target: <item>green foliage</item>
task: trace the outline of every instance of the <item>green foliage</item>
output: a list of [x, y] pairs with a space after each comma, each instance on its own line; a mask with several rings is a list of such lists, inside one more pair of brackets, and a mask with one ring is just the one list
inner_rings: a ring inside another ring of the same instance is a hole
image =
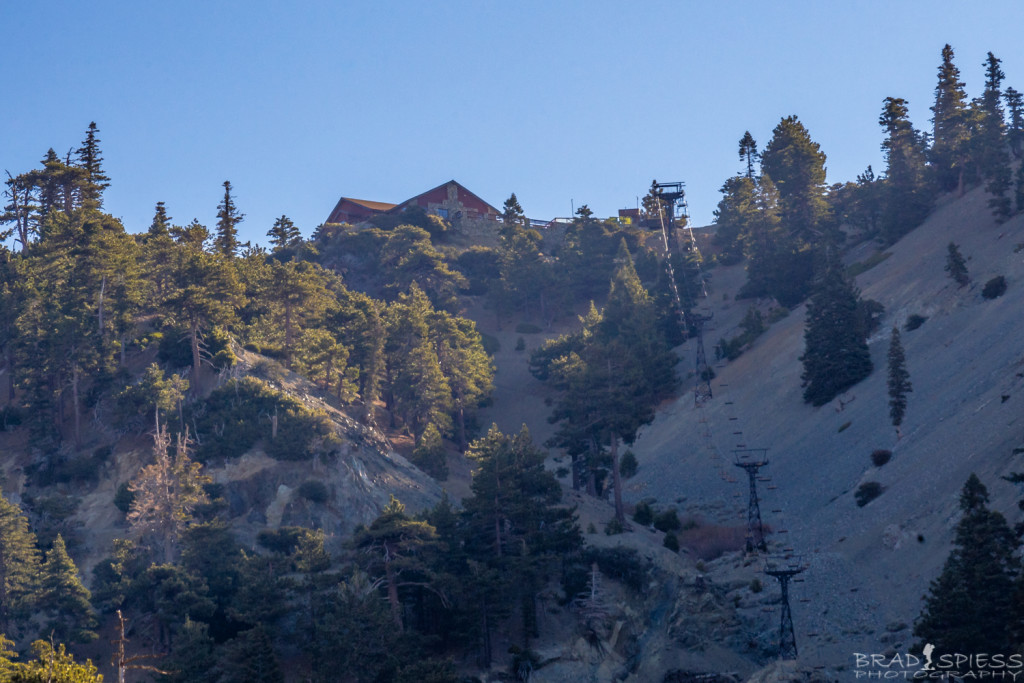
[[632, 450], [627, 449], [623, 454], [620, 460], [619, 470], [622, 478], [627, 479], [633, 477], [637, 473], [639, 466], [635, 455]]
[[39, 640], [32, 643], [32, 652], [35, 658], [29, 662], [9, 664], [4, 679], [9, 683], [102, 683], [103, 677], [89, 659], [83, 664], [76, 663], [72, 655], [66, 652], [64, 643], [58, 644], [56, 648], [47, 641]]
[[1007, 284], [1004, 276], [999, 275], [986, 282], [982, 290], [982, 294], [983, 298], [991, 300], [1000, 297], [1006, 292]]
[[[196, 421], [201, 440], [196, 456], [201, 463], [214, 459], [228, 459], [241, 456], [260, 441], [269, 456], [280, 460], [303, 460], [313, 458], [317, 453], [330, 454], [338, 443], [330, 421], [326, 415], [309, 410], [300, 401], [273, 389], [263, 381], [249, 377], [230, 381], [212, 393], [205, 403], [203, 412]], [[276, 415], [278, 435], [273, 434], [273, 422]]]
[[949, 275], [961, 288], [967, 285], [970, 281], [966, 265], [966, 261], [960, 252], [957, 244], [950, 242], [948, 246], [945, 270]]
[[412, 460], [415, 465], [439, 481], [445, 481], [448, 475], [447, 454], [441, 434], [435, 425], [430, 423], [419, 438], [413, 452]]
[[903, 328], [907, 331], [912, 331], [917, 329], [927, 321], [929, 317], [916, 314], [912, 314], [908, 316]]
[[669, 508], [656, 514], [653, 520], [653, 525], [655, 529], [666, 533], [679, 530], [682, 526], [675, 508]]
[[308, 480], [301, 483], [297, 490], [297, 494], [302, 498], [316, 504], [324, 504], [330, 499], [330, 493], [326, 485], [321, 480]]
[[[887, 162], [886, 174], [882, 190], [884, 199], [880, 216], [881, 232], [886, 241], [892, 243], [919, 225], [930, 211], [932, 203], [932, 193], [927, 184], [925, 162], [926, 138], [921, 132], [914, 129], [910, 121], [906, 100], [899, 98], [887, 97], [879, 121], [887, 136], [882, 146]], [[940, 124], [937, 113], [936, 132]]]
[[891, 460], [892, 456], [892, 451], [885, 449], [876, 449], [871, 454], [871, 460], [874, 466], [879, 467], [883, 466]]
[[677, 537], [674, 533], [670, 532], [665, 535], [663, 542], [663, 546], [673, 552], [679, 552], [680, 546], [679, 541]]
[[32, 611], [41, 564], [35, 536], [29, 528], [27, 520], [19, 507], [0, 495], [0, 598], [0, 631], [9, 633], [12, 620], [26, 616]]
[[954, 54], [950, 45], [946, 44], [942, 50], [942, 62], [938, 70], [938, 81], [935, 91], [935, 101], [932, 107], [934, 127], [929, 159], [934, 170], [936, 189], [945, 192], [959, 188], [961, 192], [972, 171], [969, 158], [970, 131], [971, 125], [968, 109], [968, 101], [959, 70], [953, 62]]
[[127, 515], [134, 500], [135, 495], [132, 490], [129, 482], [122, 482], [117, 488], [113, 499], [113, 503], [117, 509]]
[[1015, 600], [1020, 562], [1016, 555], [1018, 542], [1001, 514], [988, 509], [988, 491], [973, 473], [963, 487], [960, 500], [962, 516], [957, 526], [952, 550], [939, 576], [931, 582], [922, 612], [914, 625], [914, 633], [921, 641], [935, 644], [936, 655], [960, 652], [980, 652], [989, 648], [994, 652], [1013, 651], [1015, 631], [1019, 626], [1019, 609]]
[[610, 536], [624, 533], [626, 529], [624, 523], [614, 516], [605, 526], [605, 534]]
[[828, 262], [815, 285], [815, 291], [809, 304], [805, 332], [805, 351], [801, 358], [803, 365], [804, 400], [815, 406], [821, 406], [869, 375], [873, 367], [866, 341], [869, 331], [865, 322], [858, 292], [847, 276], [836, 258]]
[[907, 403], [906, 394], [913, 391], [908, 370], [906, 368], [905, 354], [902, 346], [898, 328], [895, 325], [892, 329], [887, 360], [888, 373], [887, 378], [891, 422], [898, 429], [902, 423], [906, 411]]
[[847, 275], [851, 278], [855, 278], [859, 275], [873, 268], [892, 256], [892, 252], [879, 250], [863, 261], [859, 261], [850, 265], [847, 269]]
[[526, 340], [522, 337], [518, 337], [515, 347], [515, 351], [524, 351], [526, 348]]
[[67, 552], [63, 538], [58, 534], [51, 549], [46, 553], [45, 560], [42, 564], [38, 599], [38, 608], [49, 617], [48, 630], [60, 641], [89, 642], [96, 638], [97, 634], [92, 630], [97, 624], [90, 605], [90, 592], [84, 587], [77, 573], [77, 568]]
[[865, 482], [859, 486], [854, 495], [858, 507], [863, 507], [881, 495], [886, 488], [877, 482]]
[[650, 526], [654, 520], [654, 512], [649, 501], [643, 500], [636, 504], [633, 519], [637, 524], [644, 526]]
[[813, 232], [825, 217], [829, 207], [824, 196], [825, 168], [826, 155], [820, 151], [819, 145], [811, 140], [809, 133], [796, 116], [789, 116], [782, 119], [773, 131], [773, 135], [762, 155], [762, 173], [770, 177], [778, 188], [780, 200], [782, 221], [788, 233], [800, 241], [809, 241]]

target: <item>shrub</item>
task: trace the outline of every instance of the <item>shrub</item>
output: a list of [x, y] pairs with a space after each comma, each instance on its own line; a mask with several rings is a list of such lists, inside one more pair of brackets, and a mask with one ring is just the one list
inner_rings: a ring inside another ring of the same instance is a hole
[[6, 406], [0, 410], [0, 431], [6, 431], [14, 427], [21, 425], [23, 418], [23, 413], [17, 406]]
[[619, 469], [621, 477], [628, 479], [632, 477], [637, 473], [638, 467], [638, 463], [635, 454], [630, 450], [626, 450], [620, 459], [620, 464]]
[[518, 334], [537, 334], [542, 332], [542, 328], [534, 324], [522, 322], [516, 325], [515, 332]]
[[790, 312], [788, 308], [781, 306], [777, 306], [769, 310], [767, 321], [769, 325], [773, 324], [787, 317]]
[[665, 536], [663, 542], [663, 546], [673, 552], [679, 552], [680, 546], [678, 539], [674, 533], [669, 532]]
[[850, 427], [852, 423], [851, 421], [848, 421], [844, 423], [838, 428], [837, 433], [841, 433]]
[[917, 329], [927, 321], [928, 317], [915, 314], [911, 314], [907, 319], [903, 328], [907, 331], [912, 331]]
[[1007, 284], [1004, 276], [1000, 275], [989, 280], [984, 286], [982, 290], [982, 294], [983, 298], [991, 300], [1000, 297], [1006, 292]]
[[892, 451], [885, 449], [877, 449], [871, 453], [871, 459], [873, 464], [877, 467], [881, 467], [890, 461], [892, 456]]
[[588, 567], [595, 562], [602, 574], [619, 582], [635, 591], [642, 593], [646, 590], [647, 585], [650, 562], [642, 558], [636, 549], [630, 548], [617, 547], [613, 548], [590, 548], [585, 551], [582, 558], [584, 566]]
[[670, 508], [659, 513], [654, 517], [653, 524], [656, 529], [663, 532], [669, 532], [681, 529], [681, 524], [675, 508]]
[[855, 497], [858, 507], [863, 507], [881, 495], [885, 489], [879, 482], [865, 482], [859, 486], [855, 493]]
[[847, 273], [849, 277], [853, 278], [869, 270], [884, 261], [893, 254], [889, 252], [880, 251], [873, 254], [863, 261], [857, 262], [850, 265], [847, 269]]
[[633, 517], [634, 522], [645, 527], [652, 524], [654, 517], [653, 509], [648, 501], [644, 500], [639, 502], [636, 506]]
[[135, 494], [130, 488], [129, 482], [122, 482], [118, 487], [113, 498], [113, 502], [116, 508], [125, 514], [129, 512], [131, 505], [135, 498]]
[[613, 517], [605, 526], [605, 535], [616, 535], [624, 533], [625, 529], [623, 524], [617, 518]]
[[517, 340], [515, 347], [514, 347], [516, 351], [524, 351], [526, 348], [526, 343], [524, 338], [521, 335]]
[[440, 432], [434, 423], [429, 423], [420, 437], [412, 454], [412, 460], [415, 465], [428, 474], [439, 481], [446, 480], [449, 472], [446, 452]]
[[323, 504], [327, 502], [329, 498], [329, 491], [326, 485], [322, 481], [316, 480], [307, 480], [300, 485], [297, 490], [297, 494], [301, 497], [315, 504]]
[[489, 334], [481, 333], [481, 341], [485, 352], [492, 356], [500, 350], [501, 346], [497, 338]]
[[759, 578], [755, 578], [751, 580], [749, 587], [751, 592], [757, 594], [763, 592], [763, 585]]

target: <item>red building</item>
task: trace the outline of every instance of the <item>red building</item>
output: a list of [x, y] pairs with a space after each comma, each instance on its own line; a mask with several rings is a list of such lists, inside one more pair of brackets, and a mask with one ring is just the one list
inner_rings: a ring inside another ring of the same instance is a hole
[[498, 220], [501, 212], [454, 180], [445, 183], [397, 204], [369, 201], [342, 197], [328, 218], [327, 223], [348, 223], [353, 224], [364, 221], [374, 215], [386, 213], [396, 214], [415, 206], [422, 208], [426, 212], [454, 222], [465, 220]]

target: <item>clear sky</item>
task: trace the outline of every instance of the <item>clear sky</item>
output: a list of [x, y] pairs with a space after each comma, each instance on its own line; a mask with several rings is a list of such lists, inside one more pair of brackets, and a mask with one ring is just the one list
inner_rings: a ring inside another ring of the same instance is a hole
[[395, 203], [454, 178], [497, 207], [514, 191], [532, 218], [563, 216], [585, 202], [601, 217], [634, 205], [653, 179], [685, 182], [695, 224], [710, 224], [722, 181], [740, 170], [737, 141], [748, 128], [763, 148], [781, 117], [796, 113], [827, 155], [828, 183], [851, 180], [869, 164], [882, 171], [878, 115], [886, 95], [906, 98], [916, 125], [927, 130], [941, 48], [949, 41], [971, 97], [980, 94], [987, 51], [1002, 59], [1007, 85], [1024, 91], [1024, 3], [998, 0], [979, 2], [830, 0], [738, 2], [372, 0], [107, 2], [0, 0], [0, 60], [4, 97], [0, 110], [0, 169], [16, 174], [37, 167], [49, 146], [61, 154], [79, 145], [90, 121], [97, 122], [110, 185], [104, 204], [132, 233], [145, 230], [160, 199], [179, 225], [197, 218], [212, 228], [224, 180], [232, 181], [238, 208], [248, 216], [239, 228], [243, 238], [262, 243], [275, 217], [286, 213], [308, 236], [328, 215], [340, 195]]

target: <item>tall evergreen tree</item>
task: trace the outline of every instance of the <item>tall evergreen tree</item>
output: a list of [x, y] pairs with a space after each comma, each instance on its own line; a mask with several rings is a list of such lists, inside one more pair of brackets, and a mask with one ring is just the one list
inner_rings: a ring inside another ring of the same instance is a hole
[[906, 361], [898, 327], [894, 326], [891, 333], [887, 361], [888, 376], [887, 381], [891, 421], [899, 436], [907, 405], [907, 399], [906, 394], [912, 391], [909, 373], [906, 367]]
[[826, 156], [796, 116], [790, 116], [782, 119], [773, 131], [773, 135], [762, 155], [762, 171], [771, 177], [779, 191], [783, 224], [788, 234], [802, 242], [811, 242], [828, 210], [824, 192], [826, 176], [825, 162]]
[[965, 260], [955, 243], [950, 242], [947, 249], [947, 254], [945, 270], [949, 275], [958, 285], [961, 288], [967, 285], [970, 281]]
[[39, 608], [50, 616], [48, 629], [59, 641], [90, 642], [98, 636], [92, 629], [98, 624], [90, 605], [91, 594], [81, 581], [75, 564], [68, 554], [62, 536], [58, 534], [51, 550], [47, 552], [41, 568], [39, 602]]
[[758, 160], [759, 156], [757, 148], [757, 143], [749, 131], [746, 131], [739, 142], [739, 157], [741, 161], [745, 162], [746, 168], [746, 178], [752, 179], [754, 172], [754, 163]]
[[960, 505], [962, 516], [957, 526], [953, 547], [940, 575], [931, 582], [923, 611], [914, 624], [914, 633], [922, 642], [935, 645], [935, 656], [954, 653], [1013, 652], [1016, 646], [1013, 635], [1019, 624], [1020, 612], [1015, 600], [1017, 575], [1020, 570], [1020, 562], [1016, 555], [1018, 542], [1002, 514], [988, 509], [989, 496], [986, 488], [974, 473], [970, 475], [961, 492]]
[[1008, 117], [1006, 132], [1007, 141], [1014, 159], [1020, 159], [1024, 148], [1024, 95], [1010, 86], [1004, 93]]
[[230, 181], [223, 181], [224, 195], [218, 207], [215, 244], [216, 251], [228, 257], [234, 257], [241, 245], [237, 235], [237, 225], [244, 220], [244, 215], [238, 211], [231, 193], [232, 187]]
[[81, 203], [84, 207], [97, 209], [102, 206], [102, 192], [110, 185], [109, 177], [105, 175], [102, 169], [102, 158], [99, 147], [98, 129], [95, 122], [90, 122], [86, 135], [81, 147], [77, 150], [78, 164], [85, 172], [85, 181], [82, 186], [81, 195]]
[[285, 249], [298, 245], [301, 241], [301, 235], [299, 230], [287, 216], [283, 215], [276, 219], [273, 225], [267, 234], [273, 247], [273, 252], [279, 252]]
[[504, 234], [513, 228], [513, 226], [525, 227], [525, 213], [517, 198], [515, 193], [512, 193], [503, 205], [502, 220]]
[[930, 209], [932, 199], [926, 187], [925, 172], [925, 141], [923, 135], [913, 127], [909, 119], [906, 101], [900, 98], [887, 97], [879, 121], [886, 133], [886, 138], [881, 145], [887, 161], [884, 192], [885, 199], [880, 218], [882, 232], [887, 241], [894, 242], [921, 223]]
[[1012, 171], [1006, 140], [1002, 90], [1001, 85], [1005, 76], [1000, 67], [1001, 61], [989, 51], [986, 63], [986, 77], [985, 88], [978, 107], [978, 130], [975, 134], [976, 141], [976, 154], [980, 171], [986, 182], [986, 189], [991, 196], [988, 203], [996, 220], [1002, 222], [1008, 219], [1013, 211], [1013, 199], [1010, 195], [1012, 180]]
[[934, 124], [930, 158], [934, 171], [938, 191], [947, 192], [956, 189], [959, 195], [963, 195], [968, 172], [970, 132], [967, 95], [958, 69], [953, 62], [954, 54], [952, 47], [947, 43], [942, 50], [942, 61], [938, 70], [938, 81], [935, 91], [935, 103], [931, 108]]
[[805, 330], [805, 350], [801, 358], [804, 368], [802, 376], [805, 401], [815, 406], [823, 405], [870, 374], [873, 366], [866, 341], [867, 333], [859, 309], [859, 293], [837, 257], [829, 254], [816, 281], [808, 307]]
[[19, 507], [0, 495], [0, 632], [12, 633], [12, 620], [30, 613], [37, 591], [40, 563], [40, 558], [35, 536], [29, 529], [28, 522]]

